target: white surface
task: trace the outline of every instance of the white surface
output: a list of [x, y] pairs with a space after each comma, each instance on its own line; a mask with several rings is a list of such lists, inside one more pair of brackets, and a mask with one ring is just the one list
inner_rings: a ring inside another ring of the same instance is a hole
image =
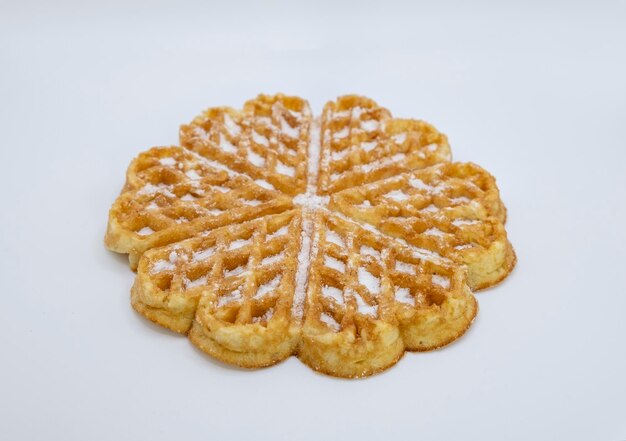
[[[0, 128], [2, 154], [0, 234], [0, 345], [0, 440], [206, 439], [337, 439], [626, 440], [626, 291], [625, 276], [626, 219], [626, 13], [624, 3], [574, 4], [568, 2], [509, 7], [476, 2], [421, 6], [359, 3], [355, 6], [311, 2], [301, 6], [276, 3], [171, 6], [121, 3], [100, 8], [64, 2], [0, 4]], [[251, 372], [226, 367], [199, 353], [185, 338], [153, 326], [131, 311], [128, 295], [133, 278], [124, 258], [105, 251], [102, 243], [108, 209], [121, 187], [130, 158], [151, 145], [177, 143], [177, 127], [209, 105], [237, 105], [261, 91], [294, 93], [308, 98], [317, 112], [325, 101], [348, 91], [368, 94], [400, 116], [424, 118], [448, 134], [456, 160], [472, 160], [494, 172], [509, 210], [508, 230], [520, 260], [515, 271], [501, 287], [479, 294], [480, 315], [466, 337], [441, 351], [409, 355], [387, 372], [362, 381], [342, 381], [318, 375], [293, 358], [273, 368]]]

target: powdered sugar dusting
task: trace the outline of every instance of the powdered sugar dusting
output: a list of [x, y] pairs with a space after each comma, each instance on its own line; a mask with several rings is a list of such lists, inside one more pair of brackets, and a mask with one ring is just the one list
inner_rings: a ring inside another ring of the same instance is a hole
[[161, 259], [156, 261], [155, 261], [151, 267], [150, 272], [150, 273], [155, 274], [165, 271], [171, 271], [175, 269], [175, 265], [171, 262], [169, 260]]
[[192, 169], [190, 170], [189, 170], [185, 173], [188, 178], [192, 180], [199, 180], [201, 177], [197, 172], [196, 170]]
[[147, 226], [146, 226], [137, 231], [137, 235], [138, 234], [142, 236], [146, 236], [151, 234], [155, 232], [154, 231], [151, 227]]
[[344, 299], [342, 290], [333, 286], [324, 285], [322, 288], [322, 296], [324, 297], [333, 299], [337, 304], [342, 305], [344, 304]]
[[282, 252], [277, 254], [263, 258], [261, 262], [261, 265], [270, 265], [279, 261], [283, 259], [284, 255]]
[[340, 272], [343, 273], [345, 272], [345, 264], [341, 261], [331, 256], [325, 254], [324, 259], [324, 265], [335, 270]]
[[223, 135], [225, 134], [220, 134], [220, 148], [224, 151], [230, 153], [235, 153], [237, 152], [237, 148]]
[[333, 317], [326, 313], [322, 313], [320, 316], [320, 321], [321, 321], [334, 331], [336, 332], [340, 330], [340, 325]]
[[466, 219], [456, 219], [452, 221], [452, 225], [459, 226], [474, 225], [479, 223], [479, 221], [478, 220]]
[[164, 166], [172, 166], [176, 165], [177, 161], [174, 158], [170, 157], [164, 157], [159, 160], [160, 164]]
[[266, 147], [269, 146], [269, 140], [264, 136], [260, 134], [255, 130], [253, 130], [252, 133], [252, 140], [257, 144], [262, 145]]
[[253, 241], [250, 239], [238, 239], [231, 242], [228, 248], [230, 250], [238, 249], [250, 244]]
[[263, 284], [259, 287], [256, 293], [253, 297], [257, 299], [262, 297], [276, 289], [280, 283], [282, 276], [278, 275], [269, 281]]
[[399, 302], [412, 305], [415, 305], [415, 299], [410, 295], [410, 291], [409, 288], [403, 287], [396, 287], [394, 295], [395, 299]]
[[438, 237], [444, 237], [445, 233], [437, 228], [435, 227], [431, 227], [423, 232], [424, 235], [428, 235]]
[[369, 142], [363, 142], [361, 143], [361, 147], [364, 151], [368, 152], [374, 149], [378, 144], [376, 141], [371, 141]]
[[211, 247], [203, 250], [194, 251], [192, 255], [192, 262], [198, 262], [206, 260], [213, 256], [215, 252], [215, 247]]
[[353, 293], [357, 304], [357, 309], [360, 314], [372, 316], [372, 317], [376, 318], [378, 313], [378, 305], [370, 305], [364, 301], [362, 297], [357, 293]]
[[274, 232], [266, 236], [266, 240], [270, 240], [274, 238], [282, 236], [288, 233], [288, 226], [286, 225], [284, 226], [283, 226]]
[[302, 226], [300, 240], [300, 249], [298, 255], [298, 262], [296, 272], [296, 284], [292, 309], [292, 316], [298, 321], [302, 319], [304, 306], [305, 295], [308, 283], [310, 265], [311, 261], [311, 253], [317, 251], [317, 243], [311, 245], [311, 237], [313, 224], [311, 220], [305, 217], [302, 222]]
[[410, 274], [414, 274], [416, 271], [415, 272], [415, 267], [411, 264], [397, 260], [396, 263], [395, 267], [396, 271], [402, 272]]
[[236, 136], [240, 134], [241, 129], [237, 123], [233, 120], [229, 114], [225, 113], [224, 114], [224, 124], [226, 128], [226, 129], [230, 134], [232, 136]]
[[168, 185], [161, 183], [155, 185], [150, 183], [148, 183], [137, 192], [137, 194], [144, 195], [153, 195], [159, 193], [172, 198], [177, 197], [172, 193], [173, 185]]
[[242, 265], [231, 269], [224, 268], [224, 277], [228, 277], [241, 275], [244, 271], [245, 271], [246, 267]]
[[230, 293], [219, 298], [217, 305], [217, 307], [221, 307], [230, 303], [236, 302], [242, 300], [242, 295], [240, 289], [236, 289]]
[[294, 177], [295, 175], [295, 168], [291, 166], [285, 164], [279, 160], [277, 160], [276, 163], [276, 171], [280, 174], [282, 174], [290, 177]]
[[432, 276], [432, 282], [437, 285], [441, 286], [442, 288], [447, 289], [450, 287], [450, 279], [447, 277], [436, 274]]
[[255, 317], [252, 318], [252, 323], [265, 323], [269, 321], [273, 316], [274, 312], [274, 308], [268, 308], [263, 315]]
[[185, 288], [190, 289], [200, 286], [206, 285], [208, 276], [204, 274], [204, 276], [198, 278], [192, 281], [188, 280], [190, 279], [185, 278], [184, 281]]
[[252, 150], [248, 150], [248, 152], [247, 157], [249, 162], [258, 167], [264, 167], [265, 165], [265, 158], [258, 154]]
[[333, 230], [329, 229], [327, 229], [326, 234], [326, 241], [332, 243], [333, 243], [341, 247], [345, 247], [345, 243], [341, 236]]
[[384, 195], [387, 198], [397, 201], [403, 201], [409, 199], [409, 196], [406, 194], [401, 190], [393, 190]]
[[380, 279], [372, 274], [366, 269], [363, 267], [358, 267], [358, 279], [360, 284], [364, 286], [373, 294], [380, 294]]
[[360, 251], [362, 255], [368, 255], [376, 258], [380, 258], [380, 253], [372, 247], [364, 245], [365, 246], [361, 246]]
[[290, 125], [281, 114], [280, 117], [281, 131], [291, 138], [295, 139], [299, 137], [299, 131], [298, 127], [293, 128]]
[[395, 143], [400, 144], [404, 143], [404, 142], [406, 139], [406, 133], [402, 133], [391, 136]]
[[271, 184], [265, 180], [261, 179], [254, 180], [256, 181], [254, 182], [259, 186], [268, 190], [275, 190], [275, 187]]

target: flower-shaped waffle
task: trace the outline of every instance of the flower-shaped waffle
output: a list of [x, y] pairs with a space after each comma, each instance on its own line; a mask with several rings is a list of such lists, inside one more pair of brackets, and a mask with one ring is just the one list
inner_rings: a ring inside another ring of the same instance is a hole
[[505, 211], [492, 175], [474, 164], [450, 163], [450, 150], [446, 137], [424, 121], [393, 119], [388, 111], [367, 98], [348, 95], [326, 105], [321, 117], [314, 121], [306, 100], [280, 95], [259, 97], [246, 103], [242, 111], [224, 107], [209, 109], [180, 130], [181, 147], [157, 147], [140, 154], [130, 165], [124, 190], [111, 208], [105, 242], [111, 250], [129, 254], [131, 267], [138, 269], [131, 296], [133, 307], [150, 320], [186, 335], [202, 350], [225, 362], [252, 368], [272, 365], [294, 354], [313, 369], [332, 375], [346, 377], [366, 376], [392, 366], [406, 350], [423, 351], [440, 347], [463, 335], [475, 316], [478, 307], [471, 290], [488, 287], [503, 279], [515, 264], [515, 255], [504, 230]]

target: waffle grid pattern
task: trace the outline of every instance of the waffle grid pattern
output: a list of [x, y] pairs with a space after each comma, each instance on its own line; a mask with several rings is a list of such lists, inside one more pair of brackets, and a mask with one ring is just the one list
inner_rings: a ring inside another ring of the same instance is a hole
[[[365, 97], [346, 96], [325, 105], [320, 122], [313, 120], [307, 101], [294, 97], [262, 95], [246, 103], [242, 111], [223, 107], [209, 109], [179, 130], [182, 147], [155, 148], [140, 155], [129, 167], [126, 185], [111, 210], [105, 242], [112, 251], [129, 253], [132, 267], [139, 266], [131, 297], [134, 308], [153, 321], [188, 336], [198, 347], [221, 360], [246, 367], [268, 366], [294, 354], [314, 369], [334, 376], [355, 377], [377, 373], [395, 363], [406, 350], [429, 350], [448, 343], [463, 334], [476, 315], [476, 303], [469, 287], [481, 288], [493, 283], [474, 277], [494, 268], [486, 264], [497, 245], [510, 246], [503, 225], [505, 214], [494, 179], [477, 165], [448, 163], [450, 152], [446, 137], [422, 121], [393, 119], [388, 111]], [[505, 276], [513, 265], [501, 268]]]

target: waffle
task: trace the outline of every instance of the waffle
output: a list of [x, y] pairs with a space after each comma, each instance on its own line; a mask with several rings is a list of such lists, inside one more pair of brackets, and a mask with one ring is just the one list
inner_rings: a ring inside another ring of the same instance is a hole
[[306, 313], [298, 356], [301, 360], [314, 369], [330, 375], [346, 377], [363, 376], [386, 369], [397, 361], [406, 350], [421, 351], [435, 349], [452, 341], [464, 333], [476, 314], [477, 304], [466, 283], [465, 269], [445, 259], [433, 257], [365, 228], [354, 222], [330, 213], [321, 211], [316, 218]]
[[[261, 367], [274, 364], [295, 353], [306, 364], [319, 371], [335, 376], [354, 377], [366, 375], [385, 369], [396, 362], [406, 350], [431, 350], [454, 340], [468, 328], [476, 313], [476, 303], [466, 284], [466, 270], [448, 260], [424, 255], [409, 245], [403, 245], [388, 237], [369, 231], [359, 224], [322, 209], [312, 212], [298, 209], [218, 229], [207, 234], [147, 251], [140, 261], [136, 280], [132, 290], [132, 303], [135, 309], [154, 322], [178, 332], [187, 333], [196, 346], [220, 360], [244, 367]], [[315, 225], [309, 252], [311, 225]]]
[[400, 173], [451, 160], [450, 148], [446, 136], [441, 134], [431, 125], [423, 121], [404, 119], [392, 119], [389, 111], [367, 98], [350, 95], [325, 104], [322, 117], [321, 154], [319, 181], [319, 194], [327, 194], [365, 183], [396, 175]]
[[180, 141], [181, 145], [256, 179], [262, 179], [286, 194], [295, 195], [304, 191], [306, 185], [308, 136], [312, 119], [308, 103], [302, 99], [279, 94], [274, 96], [261, 95], [255, 99], [246, 102], [242, 111], [226, 107], [209, 108], [189, 124], [180, 127]]
[[113, 205], [109, 213], [109, 220], [105, 242], [108, 248], [119, 253], [128, 253], [131, 267], [136, 268], [139, 257], [148, 249], [188, 238], [208, 229], [239, 222], [266, 214], [283, 211], [291, 206], [291, 199], [275, 190], [270, 190], [262, 181], [258, 183], [246, 176], [236, 173], [218, 162], [210, 161], [180, 147], [162, 147], [152, 149], [140, 154], [131, 164], [127, 172], [127, 180], [120, 196]]
[[224, 107], [210, 108], [180, 129], [181, 147], [157, 147], [140, 154], [129, 167], [125, 186], [110, 210], [105, 244], [113, 251], [129, 254], [131, 267], [138, 271], [130, 294], [133, 307], [149, 320], [188, 336], [197, 347], [224, 362], [250, 368], [270, 366], [294, 354], [314, 370], [338, 377], [362, 377], [381, 371], [394, 364], [407, 351], [427, 351], [453, 342], [469, 328], [478, 308], [471, 290], [490, 286], [506, 276], [516, 261], [504, 228], [506, 212], [492, 175], [474, 164], [450, 163], [450, 149], [446, 137], [424, 121], [391, 118], [390, 112], [364, 97], [346, 96], [325, 105], [321, 118], [313, 119], [307, 101], [279, 94], [249, 100], [241, 110]]
[[504, 228], [506, 211], [500, 199], [495, 180], [487, 171], [472, 163], [445, 163], [336, 193], [331, 198], [330, 207], [361, 221], [374, 225], [382, 232], [404, 239], [413, 244], [468, 266], [470, 287], [475, 290], [491, 286], [503, 279], [511, 270], [515, 262], [515, 255]]

